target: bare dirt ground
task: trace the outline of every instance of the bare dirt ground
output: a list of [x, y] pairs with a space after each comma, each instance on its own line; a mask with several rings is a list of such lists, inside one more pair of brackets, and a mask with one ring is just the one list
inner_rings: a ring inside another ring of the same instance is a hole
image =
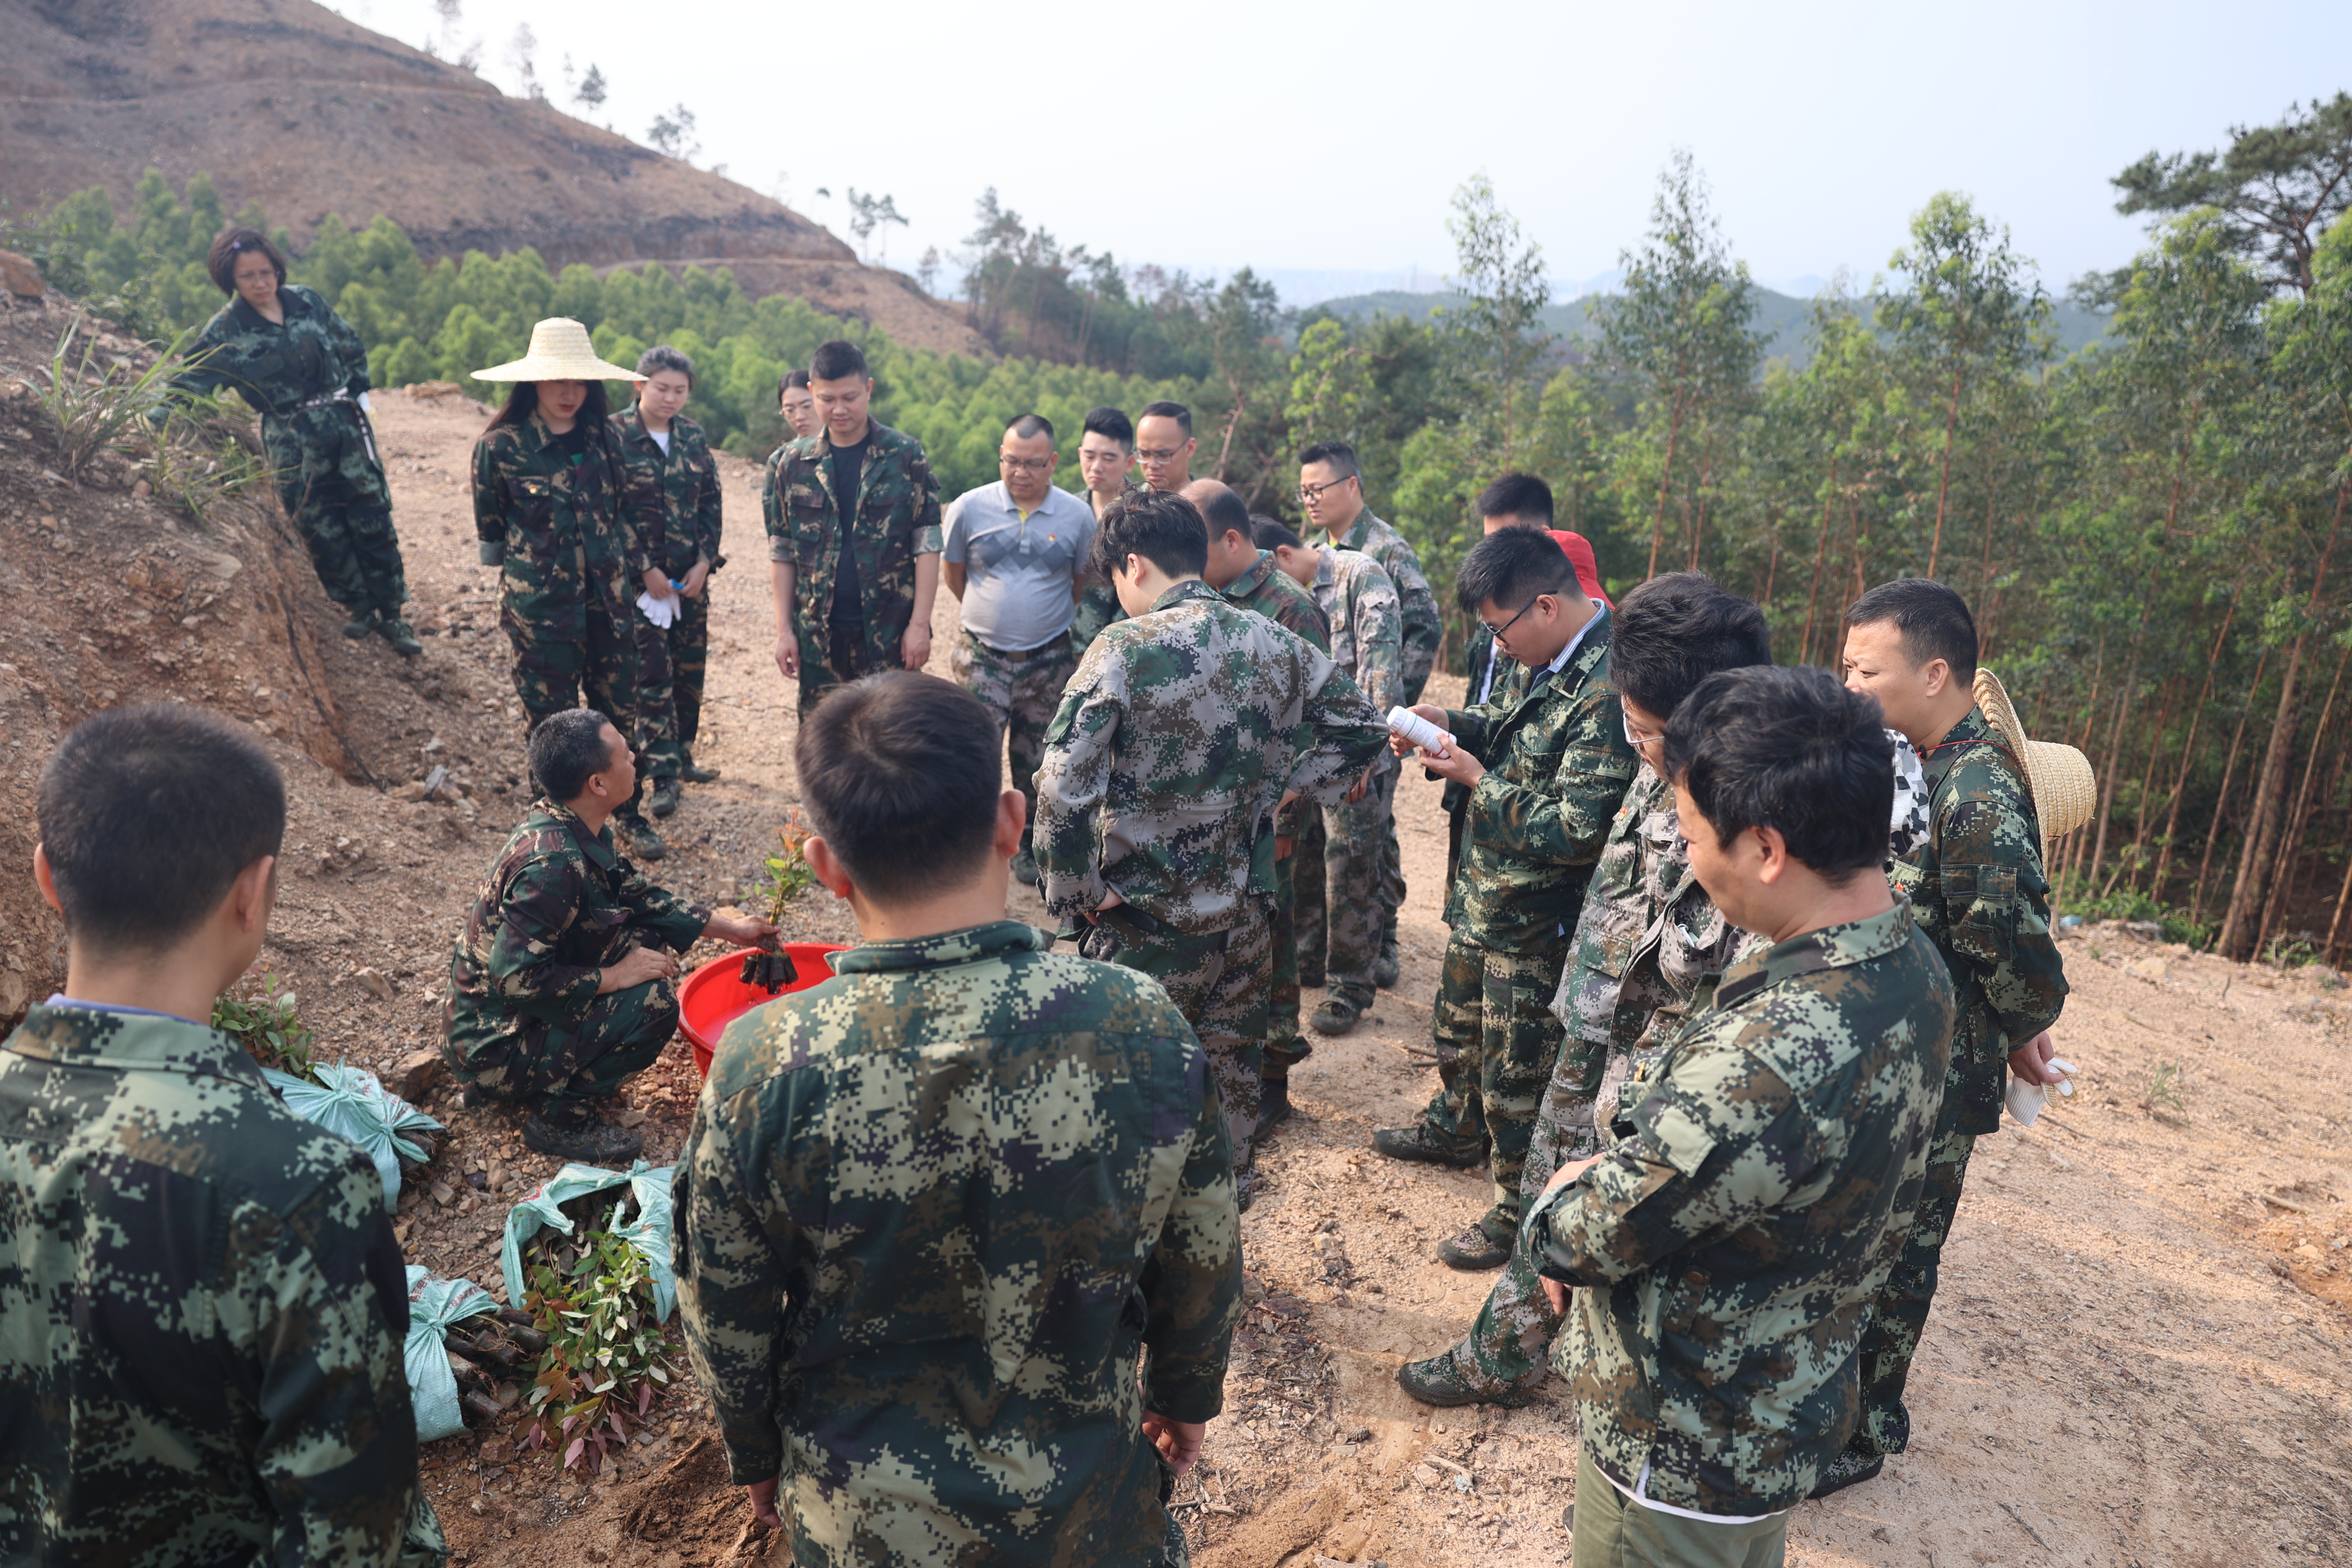
[[[2231, 965], [2101, 926], [2067, 943], [2074, 994], [2057, 1034], [2084, 1089], [2030, 1134], [2008, 1131], [1981, 1142], [1915, 1381], [1916, 1441], [1880, 1480], [1795, 1512], [1790, 1560], [1801, 1565], [2315, 1568], [2346, 1561], [2352, 1321], [2352, 1097], [2344, 1069], [2352, 1009], [2334, 975]], [[27, 823], [31, 773], [57, 730], [105, 701], [177, 694], [261, 726], [289, 773], [294, 812], [283, 898], [265, 958], [298, 989], [323, 1055], [382, 1068], [434, 1040], [448, 947], [499, 837], [522, 809], [520, 740], [488, 572], [474, 565], [466, 461], [482, 414], [459, 399], [377, 398], [425, 655], [404, 665], [377, 643], [346, 644], [298, 555], [279, 575], [291, 620], [270, 637], [258, 605], [162, 632], [124, 618], [142, 599], [121, 563], [198, 564], [221, 550], [143, 503], [48, 484], [34, 450], [0, 445], [0, 696], [14, 721], [5, 779], [16, 824]], [[1566, 1563], [1576, 1422], [1558, 1385], [1525, 1410], [1427, 1412], [1393, 1384], [1398, 1362], [1442, 1350], [1465, 1329], [1492, 1278], [1447, 1270], [1431, 1250], [1482, 1208], [1482, 1175], [1385, 1163], [1365, 1146], [1371, 1128], [1410, 1121], [1435, 1086], [1422, 1060], [1444, 931], [1435, 917], [1444, 839], [1435, 788], [1410, 773], [1399, 800], [1408, 879], [1403, 979], [1356, 1036], [1321, 1044], [1294, 1081], [1301, 1113], [1261, 1155], [1262, 1196], [1244, 1222], [1252, 1297], [1220, 1417], [1179, 1505], [1205, 1568], [1307, 1568], [1322, 1560], [1440, 1565]], [[689, 1381], [620, 1468], [586, 1486], [474, 1433], [425, 1449], [426, 1481], [464, 1564], [681, 1564], [786, 1560], [741, 1507]], [[738, 896], [793, 799], [793, 687], [775, 673], [752, 467], [722, 458], [732, 564], [715, 578], [713, 674], [701, 753], [725, 778], [688, 791], [656, 876], [710, 902]], [[455, 1133], [425, 1179], [407, 1184], [398, 1224], [411, 1260], [496, 1289], [498, 1226], [507, 1205], [555, 1168], [520, 1147], [509, 1117], [460, 1110], [443, 1091], [427, 1102]], [[656, 1164], [672, 1158], [689, 1118], [696, 1079], [682, 1040], [626, 1094]], [[6, 952], [30, 986], [49, 984], [54, 934], [12, 896]], [[845, 913], [818, 892], [793, 906], [791, 937], [847, 941]], [[398, 798], [438, 763], [467, 794], [456, 805]], [[933, 668], [943, 671], [955, 608], [942, 595]], [[356, 976], [365, 967], [390, 980], [388, 1002]], [[1016, 887], [1013, 912], [1042, 919], [1033, 894]]]

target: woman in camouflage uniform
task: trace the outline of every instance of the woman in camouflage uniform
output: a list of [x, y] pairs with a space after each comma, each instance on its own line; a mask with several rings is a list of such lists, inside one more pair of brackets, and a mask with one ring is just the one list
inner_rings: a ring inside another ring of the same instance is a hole
[[[638, 700], [637, 596], [669, 596], [668, 578], [652, 561], [649, 531], [631, 494], [621, 437], [610, 422], [604, 381], [634, 379], [634, 373], [598, 359], [583, 324], [560, 317], [537, 323], [526, 358], [475, 373], [476, 379], [514, 384], [476, 447], [473, 464], [474, 503], [481, 563], [502, 568], [500, 623], [514, 647], [513, 681], [533, 731], [550, 716], [582, 702], [607, 714], [642, 756], [649, 743]], [[634, 798], [613, 818], [640, 860], [661, 859], [666, 848]]]
[[215, 237], [207, 258], [210, 277], [231, 300], [207, 322], [173, 383], [176, 390], [200, 395], [230, 388], [260, 413], [264, 447], [282, 504], [305, 541], [321, 584], [349, 616], [342, 635], [357, 640], [375, 632], [404, 656], [420, 654], [421, 646], [400, 613], [408, 595], [387, 485], [362, 402], [371, 384], [365, 352], [356, 331], [314, 290], [287, 282], [286, 258], [266, 237], [252, 228], [232, 226]]

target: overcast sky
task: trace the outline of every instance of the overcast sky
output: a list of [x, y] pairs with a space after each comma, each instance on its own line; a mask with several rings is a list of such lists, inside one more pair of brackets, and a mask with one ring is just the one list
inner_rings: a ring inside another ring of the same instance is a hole
[[[698, 118], [699, 163], [781, 198], [846, 237], [846, 189], [888, 194], [911, 225], [889, 233], [887, 261], [908, 270], [929, 245], [954, 256], [983, 187], [1059, 238], [1140, 262], [1222, 273], [1246, 263], [1276, 276], [1294, 302], [1333, 289], [1441, 277], [1451, 266], [1447, 197], [1465, 176], [1483, 170], [1545, 255], [1563, 295], [1610, 271], [1643, 230], [1656, 176], [1675, 145], [1693, 150], [1736, 251], [1765, 282], [1783, 287], [1849, 268], [1864, 283], [1903, 240], [1907, 218], [1937, 189], [1960, 189], [2005, 224], [2052, 288], [2130, 255], [2140, 226], [2115, 214], [2109, 177], [2142, 153], [2218, 146], [2232, 123], [2273, 121], [2294, 102], [2352, 88], [2352, 3], [2293, 0], [2245, 14], [2205, 3], [1990, 0], [1976, 5], [1496, 3], [1310, 5], [1277, 0], [1082, 9], [907, 0], [834, 9], [709, 0], [695, 5], [464, 0], [456, 42], [481, 42], [481, 74], [514, 92], [510, 41], [528, 21], [550, 96], [567, 110], [561, 66], [600, 66], [612, 89], [599, 120], [642, 141], [655, 113], [682, 99]], [[340, 0], [343, 15], [415, 45], [440, 34], [431, 0]]]

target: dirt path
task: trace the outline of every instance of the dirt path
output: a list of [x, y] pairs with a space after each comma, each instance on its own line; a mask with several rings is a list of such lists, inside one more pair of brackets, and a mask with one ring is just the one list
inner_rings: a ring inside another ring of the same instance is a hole
[[[2318, 1566], [2346, 1560], [2352, 1268], [2346, 994], [2331, 977], [2231, 966], [2101, 927], [2067, 944], [2075, 995], [2057, 1033], [2084, 1091], [2032, 1135], [2005, 1131], [1981, 1145], [1915, 1382], [1916, 1441], [1879, 1481], [1796, 1512], [1790, 1555], [1798, 1564]], [[1398, 800], [1411, 894], [1402, 921], [1403, 979], [1356, 1036], [1321, 1044], [1294, 1081], [1301, 1113], [1263, 1154], [1264, 1194], [1244, 1223], [1254, 1301], [1199, 1481], [1181, 1494], [1201, 1563], [1217, 1568], [1338, 1561], [1442, 1564], [1566, 1563], [1575, 1422], [1557, 1385], [1526, 1410], [1432, 1413], [1412, 1405], [1391, 1381], [1399, 1361], [1443, 1349], [1465, 1329], [1492, 1277], [1459, 1275], [1433, 1261], [1433, 1246], [1481, 1210], [1483, 1176], [1385, 1163], [1365, 1147], [1371, 1128], [1413, 1118], [1435, 1084], [1422, 1060], [1444, 931], [1435, 916], [1444, 838], [1435, 788], [1412, 771]], [[487, 572], [474, 566], [465, 463], [481, 416], [467, 404], [386, 397], [380, 417], [418, 604], [429, 651], [409, 670], [330, 637], [337, 691], [379, 770], [412, 778], [436, 756], [463, 755], [472, 809], [397, 803], [320, 779], [297, 780], [298, 816], [329, 862], [290, 893], [280, 948], [333, 1047], [377, 1062], [429, 1040], [446, 949], [487, 858], [523, 797], [494, 787], [521, 771]], [[470, 1436], [428, 1449], [432, 1491], [467, 1563], [698, 1563], [758, 1557], [698, 1413], [682, 1405], [664, 1436], [591, 1489], [535, 1468], [488, 1463]], [[714, 580], [714, 659], [701, 756], [725, 777], [688, 792], [659, 876], [709, 899], [739, 889], [793, 799], [793, 688], [776, 674], [752, 468], [724, 458], [730, 565]], [[446, 1205], [413, 1187], [402, 1213], [413, 1260], [493, 1282], [496, 1220], [514, 1194], [552, 1167], [522, 1152], [506, 1119], [461, 1111], [436, 1102], [455, 1128]], [[682, 1044], [632, 1091], [654, 1160], [667, 1162], [684, 1130], [694, 1083]], [[819, 892], [793, 910], [797, 938], [847, 940], [845, 914]], [[378, 1004], [339, 977], [358, 959], [404, 969], [394, 1004]], [[955, 608], [943, 594], [932, 668], [943, 673]], [[331, 838], [357, 831], [365, 858], [341, 867]], [[1017, 888], [1013, 912], [1042, 920], [1034, 894]]]

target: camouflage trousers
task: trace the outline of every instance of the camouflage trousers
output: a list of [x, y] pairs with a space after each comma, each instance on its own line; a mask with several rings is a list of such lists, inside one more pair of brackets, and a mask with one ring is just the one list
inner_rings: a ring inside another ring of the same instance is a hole
[[1037, 809], [1035, 776], [1043, 762], [1045, 731], [1052, 722], [1076, 661], [1067, 633], [1035, 649], [1009, 653], [987, 646], [968, 631], [961, 636], [950, 658], [950, 675], [990, 709], [1004, 741], [1013, 785], [1023, 794], [1026, 809], [1023, 846], [1029, 846]]
[[880, 640], [867, 636], [862, 626], [852, 626], [837, 624], [828, 627], [829, 654], [822, 659], [811, 656], [815, 646], [803, 626], [798, 634], [803, 653], [799, 683], [797, 715], [804, 721], [819, 700], [838, 687], [880, 670], [902, 667], [900, 652], [903, 626]]
[[1147, 936], [1115, 909], [1103, 918], [1122, 944], [1110, 958], [1158, 980], [1193, 1028], [1210, 1059], [1227, 1116], [1237, 1170], [1250, 1167], [1252, 1142], [1260, 1111], [1271, 963], [1271, 917], [1263, 905], [1255, 905], [1240, 924], [1205, 936], [1185, 934], [1164, 926]]
[[1126, 616], [1113, 589], [1108, 584], [1091, 578], [1081, 591], [1076, 606], [1071, 631], [1074, 657], [1082, 657], [1093, 641], [1107, 626]]
[[1858, 1352], [1861, 1367], [1861, 1415], [1849, 1448], [1868, 1455], [1899, 1454], [1906, 1450], [1911, 1421], [1903, 1398], [1937, 1283], [1941, 1251], [1953, 1226], [1975, 1137], [1952, 1127], [1960, 1108], [1956, 1098], [1948, 1100], [1929, 1156], [1925, 1186], [1915, 1222], [1897, 1261], [1874, 1300]]
[[1401, 771], [1391, 768], [1373, 778], [1362, 799], [1305, 813], [1310, 821], [1320, 816], [1300, 869], [1296, 872], [1299, 960], [1307, 970], [1322, 969], [1329, 994], [1362, 1010], [1375, 999], [1374, 966], [1384, 947], [1393, 952], [1396, 912], [1405, 889], [1397, 868], [1393, 805]]
[[[654, 1064], [677, 1030], [680, 1014], [674, 989], [667, 981], [650, 981], [598, 996], [578, 1017], [554, 1021], [533, 1016], [520, 1016], [511, 1030], [488, 1041], [445, 1040], [443, 1054], [454, 1077], [493, 1100], [533, 1106], [551, 1101], [584, 1101], [613, 1095], [626, 1079]], [[604, 963], [614, 963], [633, 942], [625, 929], [612, 944]]]
[[1299, 838], [1292, 837], [1292, 853], [1278, 857], [1276, 865], [1276, 898], [1270, 919], [1271, 950], [1268, 994], [1268, 1019], [1264, 1058], [1264, 1076], [1266, 1081], [1287, 1081], [1291, 1070], [1313, 1053], [1300, 1027], [1302, 986], [1295, 909], [1297, 895], [1295, 868], [1299, 859]]
[[690, 760], [697, 734], [707, 672], [709, 621], [708, 586], [700, 596], [677, 595], [678, 612], [668, 628], [656, 627], [639, 612], [635, 626], [638, 667], [635, 689], [638, 709], [638, 745], [646, 756], [649, 774], [656, 779], [677, 778]]
[[331, 598], [356, 618], [375, 611], [394, 618], [408, 598], [399, 542], [392, 519], [390, 492], [357, 405], [339, 403], [266, 416], [261, 423], [264, 449], [282, 506], [303, 540], [320, 581]]
[[602, 604], [592, 599], [586, 607], [584, 637], [577, 641], [546, 636], [541, 628], [508, 610], [500, 617], [513, 652], [512, 680], [531, 728], [558, 712], [584, 703], [604, 712], [639, 751], [644, 749], [636, 698], [640, 669], [638, 646], [634, 626], [619, 620]]
[[1516, 1230], [1524, 1209], [1521, 1181], [1541, 1094], [1556, 1063], [1565, 1030], [1549, 1008], [1567, 958], [1566, 939], [1525, 954], [1488, 950], [1456, 929], [1444, 954], [1433, 1022], [1442, 1085], [1425, 1112], [1426, 1126], [1440, 1141], [1466, 1149], [1490, 1138], [1495, 1203], [1479, 1223], [1494, 1236]]

